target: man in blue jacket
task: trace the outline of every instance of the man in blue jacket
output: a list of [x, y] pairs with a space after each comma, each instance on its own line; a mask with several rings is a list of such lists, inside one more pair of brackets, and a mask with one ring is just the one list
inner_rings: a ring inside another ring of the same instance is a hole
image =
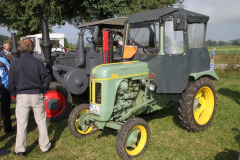
[[4, 131], [6, 134], [11, 132], [12, 130], [12, 124], [10, 110], [11, 100], [10, 93], [8, 89], [8, 73], [10, 65], [9, 65], [8, 61], [4, 58], [0, 57], [0, 85], [1, 103], [1, 110], [2, 114], [3, 126]]
[[20, 57], [14, 60], [11, 64], [9, 72], [8, 86], [11, 94], [16, 97], [16, 110], [15, 110], [17, 122], [17, 131], [15, 149], [13, 154], [20, 156], [25, 156], [26, 149], [27, 135], [27, 127], [29, 115], [29, 112], [32, 108], [35, 120], [38, 126], [39, 132], [39, 142], [40, 148], [43, 153], [48, 152], [52, 144], [49, 141], [47, 128], [46, 117], [46, 113], [44, 105], [44, 99], [43, 95], [48, 91], [50, 83], [50, 78], [43, 63], [39, 59], [34, 58], [32, 54], [34, 50], [34, 42], [29, 39], [23, 39], [20, 43], [18, 48], [21, 52]]

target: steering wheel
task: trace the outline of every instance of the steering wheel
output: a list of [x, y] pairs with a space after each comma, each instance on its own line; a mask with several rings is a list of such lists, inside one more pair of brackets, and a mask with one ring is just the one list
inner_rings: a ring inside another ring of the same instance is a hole
[[56, 48], [54, 52], [52, 53], [56, 53], [58, 48], [60, 48], [62, 52], [64, 52], [64, 48], [61, 44], [57, 44], [53, 42], [53, 44], [55, 47]]
[[[90, 44], [92, 40], [92, 37], [86, 37], [86, 39]], [[90, 39], [90, 40], [89, 41], [89, 39]]]

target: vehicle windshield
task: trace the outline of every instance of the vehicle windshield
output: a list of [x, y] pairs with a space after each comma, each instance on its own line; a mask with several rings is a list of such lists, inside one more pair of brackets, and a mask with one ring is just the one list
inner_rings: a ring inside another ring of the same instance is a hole
[[91, 43], [91, 39], [93, 36], [95, 27], [90, 27], [92, 28], [86, 28], [82, 29], [84, 33], [84, 47], [87, 48], [85, 47], [90, 47]]
[[[154, 51], [150, 54], [156, 54], [159, 49], [159, 22], [157, 21], [152, 21], [150, 22], [146, 22], [130, 24], [130, 27], [128, 41], [128, 45], [132, 45], [137, 46], [140, 48], [148, 49], [154, 49]], [[144, 53], [146, 54], [150, 53], [148, 51], [148, 53]]]

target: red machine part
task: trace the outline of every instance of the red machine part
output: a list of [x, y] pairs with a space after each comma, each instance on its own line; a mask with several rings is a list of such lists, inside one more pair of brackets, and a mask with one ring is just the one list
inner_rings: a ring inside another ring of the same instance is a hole
[[[104, 63], [105, 64], [109, 62], [109, 50], [108, 41], [109, 39], [108, 34], [109, 32], [104, 30], [103, 33], [103, 43], [104, 49], [103, 49]], [[107, 59], [105, 58], [107, 55]]]
[[60, 115], [64, 110], [66, 106], [66, 100], [64, 96], [59, 92], [58, 91], [50, 90], [52, 91], [48, 91], [44, 96], [45, 97], [45, 101], [44, 103], [47, 115], [47, 117], [56, 117]]

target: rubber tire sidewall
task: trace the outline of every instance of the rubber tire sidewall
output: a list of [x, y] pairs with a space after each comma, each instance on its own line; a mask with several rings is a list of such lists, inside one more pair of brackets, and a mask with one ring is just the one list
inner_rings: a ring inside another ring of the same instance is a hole
[[89, 104], [82, 104], [80, 105], [79, 105], [75, 107], [74, 108], [71, 112], [68, 119], [68, 126], [71, 133], [77, 138], [83, 138], [89, 136], [94, 133], [96, 132], [96, 130], [89, 132], [91, 133], [86, 134], [82, 134], [78, 132], [75, 126], [75, 121], [78, 115], [82, 110], [89, 109]]
[[68, 117], [68, 116], [71, 111], [73, 101], [72, 103], [72, 97], [70, 93], [67, 89], [67, 88], [60, 84], [59, 83], [51, 82], [49, 87], [49, 91], [56, 91], [61, 93], [64, 97], [66, 101], [66, 105], [62, 113], [59, 115], [55, 117], [47, 117], [47, 122], [53, 122], [61, 120]]
[[[205, 129], [209, 126], [211, 125], [211, 121], [213, 120], [217, 103], [216, 104], [217, 99], [215, 87], [211, 80], [210, 79], [206, 77], [202, 77], [202, 78], [190, 83], [189, 84], [182, 95], [182, 97], [180, 101], [180, 106], [178, 110], [179, 110], [180, 114], [179, 116], [182, 121], [182, 124], [188, 131], [197, 132], [203, 131]], [[206, 87], [205, 86], [209, 87], [212, 91], [214, 98], [214, 106], [213, 111], [211, 117], [207, 123], [203, 125], [199, 125], [196, 121], [193, 114], [193, 106], [196, 94], [202, 87]]]
[[[150, 128], [146, 121], [143, 119], [138, 117], [134, 117], [127, 120], [122, 126], [118, 133], [116, 141], [116, 149], [118, 154], [120, 158], [127, 160], [129, 159], [129, 160], [133, 158], [137, 157], [143, 154], [147, 147], [150, 139]], [[129, 131], [134, 127], [138, 125], [143, 125], [147, 132], [147, 140], [144, 147], [140, 153], [134, 156], [129, 155], [126, 151], [125, 145], [126, 141], [126, 139], [128, 136]]]

